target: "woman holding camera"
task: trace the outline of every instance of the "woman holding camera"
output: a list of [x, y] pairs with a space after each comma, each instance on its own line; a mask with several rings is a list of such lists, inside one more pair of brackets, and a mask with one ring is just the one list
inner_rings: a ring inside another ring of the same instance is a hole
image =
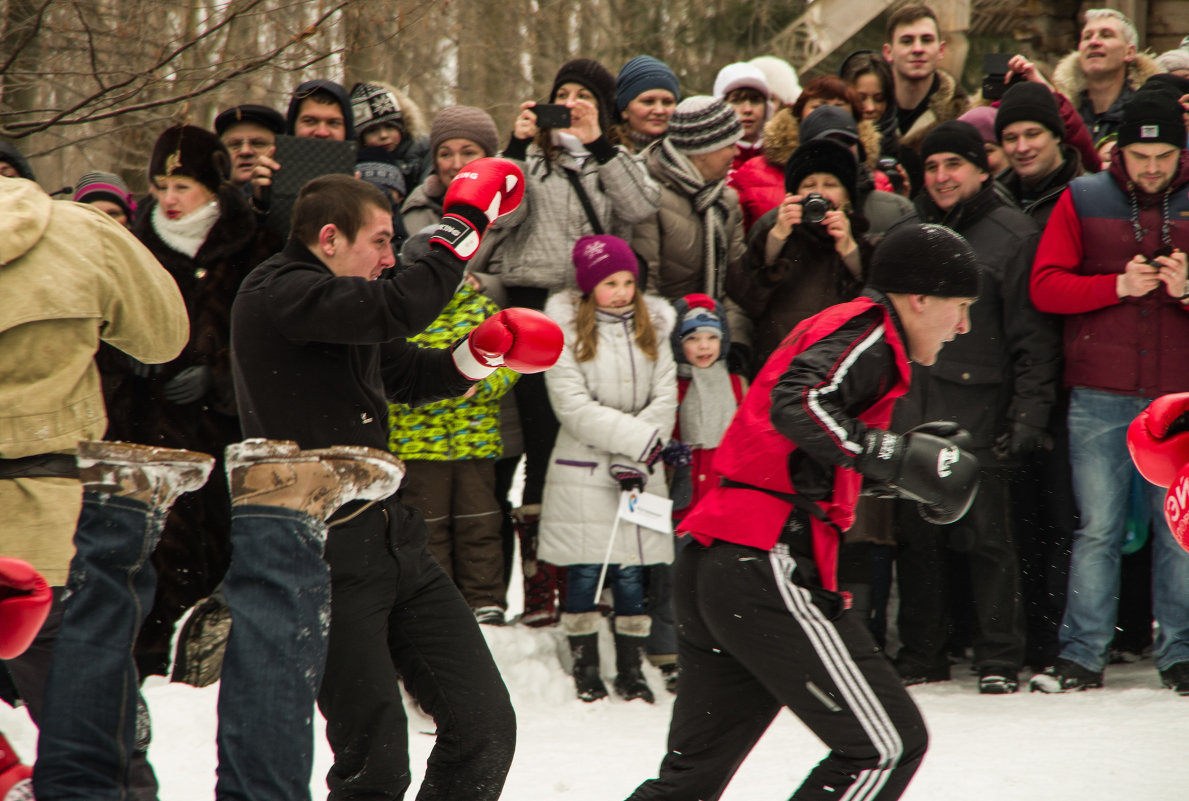
[[787, 162], [785, 177], [786, 194], [779, 206], [762, 216], [750, 230], [747, 251], [740, 265], [727, 275], [727, 293], [755, 322], [753, 368], [758, 369], [782, 340], [801, 321], [834, 304], [852, 300], [860, 291], [871, 248], [862, 237], [868, 226], [866, 218], [852, 206], [856, 191], [857, 161], [849, 148], [829, 139], [815, 139], [799, 146]]

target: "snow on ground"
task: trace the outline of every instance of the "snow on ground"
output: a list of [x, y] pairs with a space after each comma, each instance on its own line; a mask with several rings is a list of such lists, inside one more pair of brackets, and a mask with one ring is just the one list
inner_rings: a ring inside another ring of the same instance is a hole
[[[1106, 689], [1056, 696], [1022, 692], [1012, 696], [979, 696], [966, 664], [955, 667], [955, 681], [911, 688], [931, 731], [931, 749], [903, 799], [961, 801], [1150, 801], [1189, 798], [1189, 701], [1161, 688], [1151, 660], [1108, 668]], [[646, 666], [648, 678], [659, 697], [655, 706], [613, 698], [588, 705], [577, 700], [563, 667], [564, 637], [560, 631], [512, 627], [483, 629], [511, 692], [519, 723], [517, 754], [502, 797], [515, 800], [612, 801], [626, 797], [638, 783], [653, 776], [664, 751], [672, 697], [663, 691], [659, 673]], [[209, 801], [214, 795], [216, 686], [200, 690], [153, 677], [144, 689], [155, 722], [150, 757], [159, 774], [162, 801]], [[745, 763], [723, 797], [724, 801], [783, 800], [824, 754], [821, 744], [789, 713], [780, 716]], [[23, 711], [0, 706], [0, 728], [28, 762], [36, 750], [36, 732]], [[415, 784], [433, 743], [431, 721], [416, 715], [409, 722]], [[312, 792], [315, 799], [326, 798], [323, 778], [331, 760], [319, 727]], [[613, 676], [613, 651], [609, 633], [603, 632], [602, 653], [606, 678]]]

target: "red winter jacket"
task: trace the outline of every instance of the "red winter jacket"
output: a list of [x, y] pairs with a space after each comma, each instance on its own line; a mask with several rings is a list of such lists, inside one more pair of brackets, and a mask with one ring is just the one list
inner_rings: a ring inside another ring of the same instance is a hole
[[832, 525], [812, 518], [813, 554], [823, 588], [835, 591], [839, 531], [851, 527], [862, 478], [853, 468], [867, 427], [888, 428], [894, 400], [907, 392], [910, 376], [903, 340], [889, 302], [878, 292], [848, 302], [833, 306], [799, 324], [763, 366], [719, 445], [714, 467], [728, 480], [750, 486], [715, 486], [682, 522], [680, 528], [704, 544], [719, 539], [768, 550], [775, 545], [795, 505], [779, 495], [797, 495], [818, 505]]
[[[1189, 308], [1169, 296], [1163, 285], [1144, 296], [1120, 299], [1116, 293], [1116, 278], [1135, 255], [1149, 256], [1162, 246], [1164, 196], [1133, 195], [1120, 153], [1107, 172], [1076, 178], [1061, 196], [1048, 221], [1035, 258], [1030, 287], [1033, 303], [1039, 311], [1066, 315], [1064, 333], [1064, 384], [1145, 397], [1189, 390]], [[1182, 150], [1178, 173], [1168, 191], [1169, 232], [1173, 246], [1189, 253], [1189, 152]], [[1141, 235], [1137, 242], [1133, 220], [1136, 208]]]

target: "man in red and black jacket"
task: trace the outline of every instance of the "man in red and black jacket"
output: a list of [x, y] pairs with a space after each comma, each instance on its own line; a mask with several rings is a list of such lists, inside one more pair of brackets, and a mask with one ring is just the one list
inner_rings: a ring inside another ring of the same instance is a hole
[[874, 255], [868, 289], [856, 300], [831, 307], [801, 323], [769, 358], [720, 443], [715, 466], [725, 478], [682, 522], [681, 529], [694, 538], [675, 565], [674, 596], [680, 675], [666, 754], [658, 778], [641, 784], [631, 799], [718, 799], [737, 768], [782, 707], [789, 707], [831, 750], [793, 796], [798, 799], [898, 799], [923, 758], [928, 737], [919, 712], [861, 619], [844, 613], [847, 599], [837, 592], [836, 559], [841, 531], [850, 526], [861, 487], [918, 501], [923, 516], [949, 523], [966, 513], [977, 487], [977, 460], [946, 435], [961, 435], [956, 425], [925, 426], [901, 436], [888, 432], [893, 402], [908, 390], [910, 361], [932, 364], [944, 343], [969, 330], [968, 309], [979, 293], [980, 276], [973, 252], [961, 237], [940, 225], [903, 225], [886, 238]]

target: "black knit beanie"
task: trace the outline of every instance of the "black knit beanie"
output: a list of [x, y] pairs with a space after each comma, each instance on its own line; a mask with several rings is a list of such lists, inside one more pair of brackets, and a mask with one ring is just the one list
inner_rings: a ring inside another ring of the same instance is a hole
[[990, 172], [982, 137], [974, 126], [966, 122], [951, 120], [939, 124], [927, 134], [922, 144], [920, 156], [923, 162], [936, 153], [953, 153], [969, 161], [984, 171]]
[[808, 176], [815, 173], [825, 173], [835, 176], [846, 190], [852, 207], [857, 206], [857, 161], [855, 155], [846, 146], [829, 139], [816, 139], [801, 144], [787, 160], [785, 172], [785, 184], [786, 192], [796, 194], [801, 182]]
[[894, 227], [877, 247], [872, 257], [867, 286], [885, 292], [950, 297], [974, 298], [980, 294], [980, 277], [978, 264], [973, 250], [963, 237], [944, 225], [906, 223]]
[[1143, 144], [1160, 143], [1182, 148], [1186, 147], [1186, 130], [1182, 109], [1174, 92], [1165, 87], [1149, 86], [1145, 84], [1123, 107], [1121, 123], [1118, 130], [1117, 147], [1121, 148], [1131, 144], [1139, 143]]
[[157, 139], [150, 159], [149, 172], [150, 183], [158, 176], [171, 176], [188, 177], [201, 183], [213, 193], [217, 193], [222, 183], [229, 179], [231, 161], [229, 153], [215, 133], [194, 126], [178, 125], [165, 130]]
[[1065, 136], [1065, 127], [1057, 104], [1050, 90], [1042, 84], [1031, 82], [1022, 82], [1010, 86], [1004, 94], [999, 104], [994, 123], [996, 138], [1001, 141], [1003, 131], [1008, 125], [1018, 122], [1036, 122], [1048, 129], [1058, 140]]
[[616, 79], [608, 70], [595, 60], [586, 58], [578, 58], [565, 63], [557, 72], [550, 94], [550, 103], [554, 102], [559, 88], [564, 84], [570, 82], [578, 83], [588, 89], [595, 97], [598, 108], [600, 129], [605, 134], [616, 117], [615, 113]]

